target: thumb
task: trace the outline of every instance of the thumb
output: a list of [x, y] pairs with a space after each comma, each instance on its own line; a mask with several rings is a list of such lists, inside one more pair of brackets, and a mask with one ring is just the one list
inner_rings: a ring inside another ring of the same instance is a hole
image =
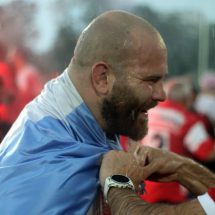
[[159, 168], [159, 166], [155, 163], [153, 162], [141, 168], [141, 176], [143, 179], [144, 180], [151, 176], [153, 174], [157, 172], [158, 172]]

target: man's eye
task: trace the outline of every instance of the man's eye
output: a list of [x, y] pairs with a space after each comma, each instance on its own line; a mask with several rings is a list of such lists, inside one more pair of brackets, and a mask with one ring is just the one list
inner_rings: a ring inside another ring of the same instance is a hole
[[147, 82], [151, 85], [155, 84], [157, 81], [158, 80], [148, 80]]
[[148, 84], [153, 84], [153, 82], [151, 81], [147, 81]]

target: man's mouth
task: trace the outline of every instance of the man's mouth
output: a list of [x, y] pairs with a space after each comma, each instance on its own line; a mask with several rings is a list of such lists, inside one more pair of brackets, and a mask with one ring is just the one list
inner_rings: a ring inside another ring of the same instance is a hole
[[148, 112], [150, 109], [155, 107], [157, 105], [154, 103], [152, 104], [151, 102], [151, 105], [146, 106], [148, 107], [145, 106], [141, 108], [139, 108], [135, 110], [134, 109], [131, 113], [132, 120], [134, 120], [138, 118], [136, 117], [140, 118], [139, 117], [144, 119], [148, 119]]
[[142, 117], [147, 118], [148, 118], [148, 111], [156, 106], [156, 104], [153, 104], [147, 107], [143, 107], [145, 108], [140, 109], [139, 113]]
[[140, 114], [147, 115], [148, 115], [148, 111], [146, 110], [142, 110], [144, 111], [140, 111]]
[[157, 103], [152, 103], [152, 104], [142, 109], [141, 112], [147, 112], [151, 109], [157, 106]]

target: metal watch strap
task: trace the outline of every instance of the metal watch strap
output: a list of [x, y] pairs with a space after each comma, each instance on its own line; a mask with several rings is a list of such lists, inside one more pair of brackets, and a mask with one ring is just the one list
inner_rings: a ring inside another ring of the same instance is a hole
[[106, 178], [104, 186], [104, 196], [106, 203], [108, 203], [107, 198], [109, 190], [111, 187], [120, 188], [128, 188], [132, 190], [135, 190], [135, 188], [131, 180], [128, 177], [129, 181], [128, 183], [124, 183], [116, 182], [112, 180], [111, 176], [110, 176]]

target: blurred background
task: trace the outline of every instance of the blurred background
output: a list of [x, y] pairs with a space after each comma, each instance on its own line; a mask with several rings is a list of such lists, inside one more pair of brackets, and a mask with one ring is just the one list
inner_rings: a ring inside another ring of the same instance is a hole
[[159, 30], [165, 41], [168, 49], [169, 76], [188, 75], [196, 86], [198, 85], [198, 80], [204, 73], [209, 71], [214, 73], [215, 67], [215, 15], [214, 11], [215, 7], [215, 0], [209, 0], [200, 1], [192, 0], [182, 0], [178, 1], [166, 0], [0, 0], [0, 105], [0, 119], [4, 118], [4, 121], [13, 122], [25, 104], [38, 94], [45, 82], [59, 74], [66, 68], [73, 54], [73, 50], [80, 33], [93, 18], [105, 11], [113, 9], [124, 10], [145, 18]]
[[215, 67], [215, 15], [214, 11], [215, 7], [215, 2], [211, 0], [198, 1], [194, 0], [183, 0], [179, 1], [165, 0], [82, 0], [0, 0], [0, 41], [10, 49], [17, 47], [23, 47], [27, 48], [32, 52], [31, 60], [45, 73], [57, 71], [60, 72], [67, 66], [73, 53], [73, 49], [77, 40], [79, 34], [90, 21], [99, 14], [107, 10], [116, 9], [125, 10], [145, 18], [151, 22], [161, 33], [164, 38], [168, 48], [169, 56], [169, 70], [171, 75], [186, 74], [188, 73], [194, 75], [196, 79], [203, 72], [207, 70], [213, 70]]

